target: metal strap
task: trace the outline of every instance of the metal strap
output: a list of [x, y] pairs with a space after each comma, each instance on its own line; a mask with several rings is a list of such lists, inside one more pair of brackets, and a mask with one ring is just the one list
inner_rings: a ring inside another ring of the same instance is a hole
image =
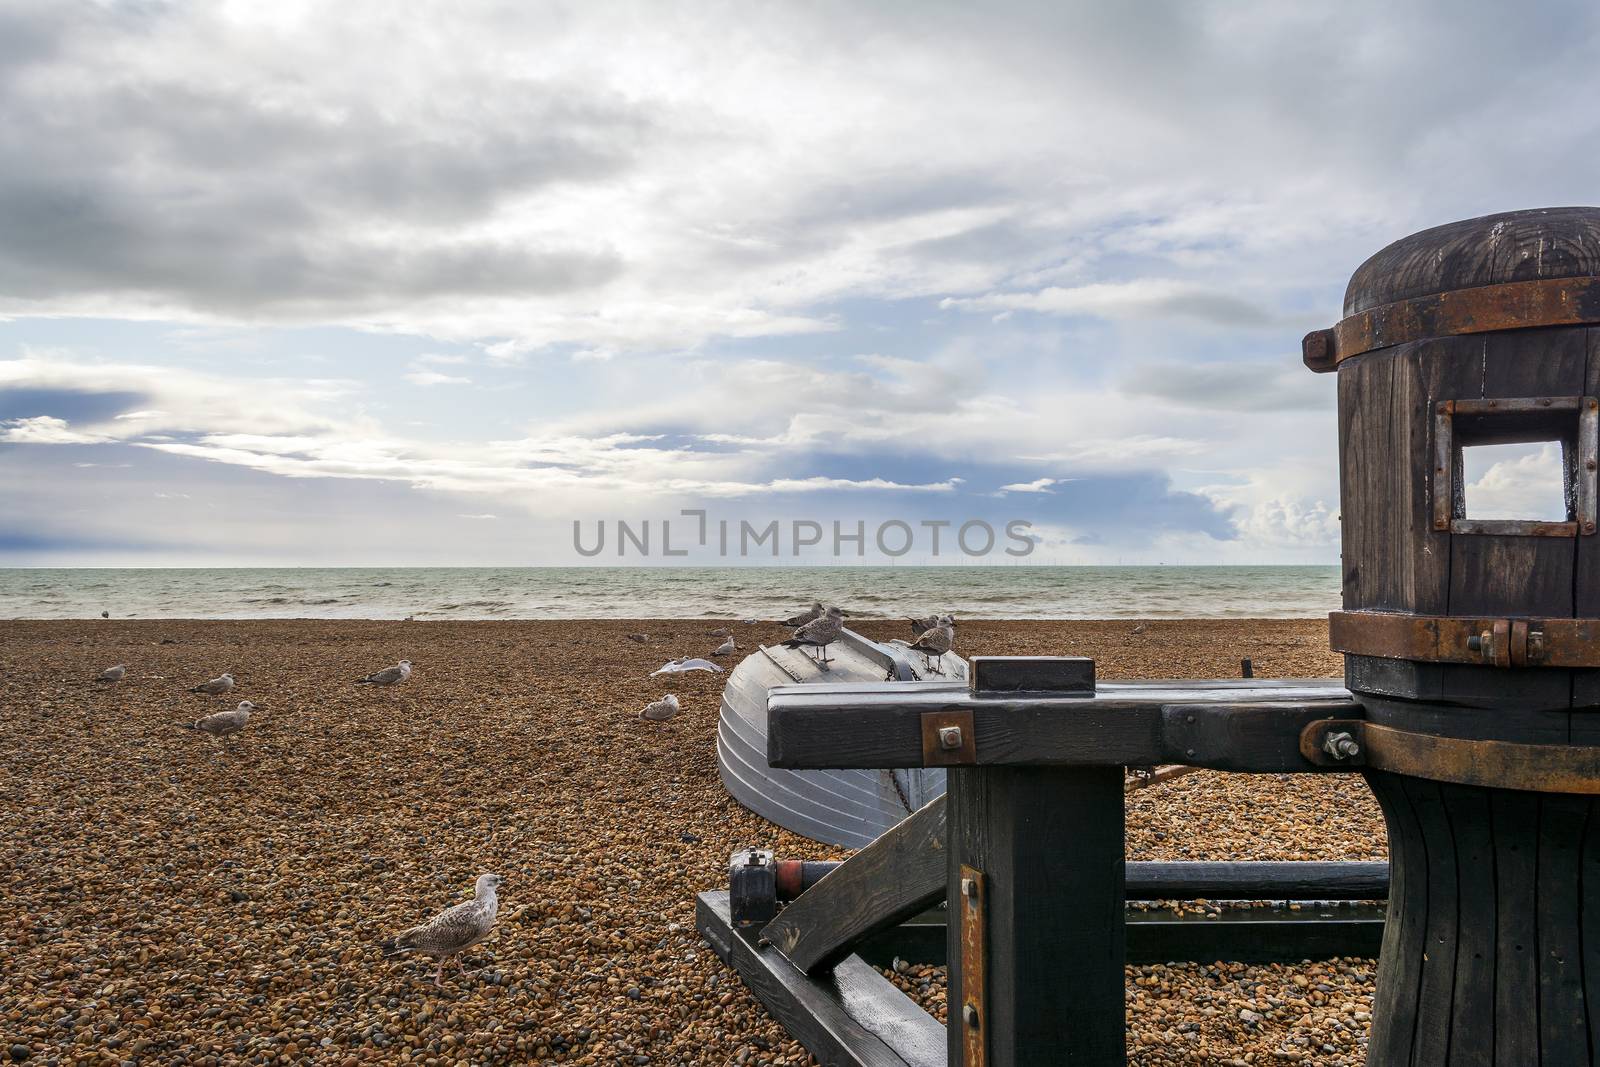
[[1373, 350], [1422, 339], [1538, 327], [1600, 323], [1600, 277], [1586, 276], [1505, 283], [1468, 288], [1386, 304], [1345, 318], [1330, 329], [1313, 331], [1303, 339], [1303, 361], [1312, 371], [1333, 371], [1341, 361]]
[[[1365, 721], [1327, 720], [1307, 725], [1300, 746], [1309, 759], [1330, 766], [1374, 769], [1435, 781], [1490, 788], [1539, 792], [1600, 795], [1600, 746], [1538, 744], [1446, 737], [1411, 732]], [[1347, 737], [1353, 746], [1340, 749], [1329, 739]]]
[[1436, 616], [1390, 612], [1336, 611], [1329, 615], [1330, 647], [1337, 652], [1390, 659], [1512, 667], [1600, 668], [1600, 619], [1525, 619]]

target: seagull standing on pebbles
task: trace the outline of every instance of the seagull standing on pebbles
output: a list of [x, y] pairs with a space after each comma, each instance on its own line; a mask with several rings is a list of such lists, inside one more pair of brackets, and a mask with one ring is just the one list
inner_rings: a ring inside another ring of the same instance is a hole
[[736, 650], [736, 643], [730, 635], [711, 655], [719, 656], [731, 654]]
[[373, 673], [363, 678], [356, 680], [357, 685], [372, 685], [380, 687], [394, 686], [407, 680], [412, 672], [412, 663], [408, 660], [402, 660], [398, 664]]
[[230, 673], [226, 673], [191, 688], [188, 692], [216, 696], [220, 696], [225, 694], [233, 688], [235, 683], [234, 677]]
[[113, 683], [121, 681], [125, 677], [126, 671], [126, 664], [119, 664], [108, 668], [103, 671], [97, 676], [96, 681], [101, 682]]
[[646, 705], [639, 714], [640, 719], [656, 722], [664, 722], [676, 716], [681, 711], [679, 700], [675, 694], [670, 693], [661, 699]]
[[257, 706], [249, 701], [243, 701], [232, 711], [216, 712], [189, 723], [183, 724], [184, 728], [196, 730], [217, 738], [235, 735], [243, 731]]
[[804, 626], [824, 616], [824, 609], [820, 601], [815, 601], [809, 610], [782, 620], [783, 625], [794, 627]]
[[815, 647], [820, 649], [817, 665], [824, 666], [831, 662], [826, 655], [826, 647], [841, 636], [843, 628], [843, 610], [837, 606], [827, 608], [825, 613], [795, 630], [791, 639], [783, 642], [784, 647], [792, 648], [807, 647]]
[[388, 957], [414, 951], [438, 960], [434, 982], [436, 986], [442, 984], [442, 974], [446, 962], [454, 962], [458, 970], [462, 969], [458, 956], [484, 939], [494, 927], [498, 909], [497, 890], [503, 882], [502, 876], [484, 872], [478, 876], [475, 885], [475, 899], [447, 909], [425, 924], [405, 931], [382, 945], [383, 954]]

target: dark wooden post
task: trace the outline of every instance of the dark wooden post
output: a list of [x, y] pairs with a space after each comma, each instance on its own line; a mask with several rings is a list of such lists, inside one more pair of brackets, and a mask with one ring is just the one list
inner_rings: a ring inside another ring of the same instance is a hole
[[[1369, 1062], [1377, 1067], [1479, 1064], [1506, 1067], [1600, 1063], [1600, 877], [1600, 818], [1595, 818], [1600, 710], [1600, 546], [1596, 516], [1600, 407], [1600, 208], [1510, 212], [1436, 227], [1394, 243], [1365, 262], [1350, 280], [1341, 323], [1306, 338], [1305, 360], [1314, 370], [1338, 370], [1344, 609], [1331, 618], [1332, 647], [1346, 654], [1346, 683], [1365, 708], [1367, 722], [1313, 737], [1306, 750], [1320, 759], [1360, 761], [1387, 820], [1392, 864], [1389, 916], [1380, 963]], [[1566, 515], [1480, 515], [1468, 509], [1464, 446], [1553, 441], [1563, 457], [1555, 499], [1566, 498]]]
[[[1121, 767], [952, 766], [948, 773], [948, 1030], [953, 1067], [1099, 1067], [1125, 1063], [1124, 972], [1124, 787]], [[979, 660], [973, 671], [973, 698], [1029, 693], [1092, 693], [1092, 661]]]

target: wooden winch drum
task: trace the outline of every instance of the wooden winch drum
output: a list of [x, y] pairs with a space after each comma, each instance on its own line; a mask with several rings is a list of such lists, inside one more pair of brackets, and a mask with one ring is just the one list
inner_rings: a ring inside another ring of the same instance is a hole
[[[1373, 1065], [1595, 1064], [1600, 1053], [1600, 658], [1600, 540], [1596, 516], [1600, 421], [1600, 208], [1562, 208], [1498, 214], [1432, 228], [1398, 241], [1364, 262], [1348, 284], [1342, 322], [1306, 337], [1303, 357], [1312, 370], [1337, 372], [1343, 551], [1343, 609], [1330, 618], [1331, 645], [1346, 656], [1346, 683], [1366, 709], [1366, 729], [1356, 740], [1388, 827], [1393, 875], [1368, 1062]], [[1558, 443], [1565, 515], [1486, 517], [1470, 513], [1463, 453], [1474, 446], [1526, 442]]]

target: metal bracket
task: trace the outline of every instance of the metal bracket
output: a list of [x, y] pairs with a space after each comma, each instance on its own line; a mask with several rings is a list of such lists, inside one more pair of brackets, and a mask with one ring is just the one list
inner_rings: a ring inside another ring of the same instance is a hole
[[1477, 664], [1506, 668], [1521, 667], [1600, 668], [1600, 619], [1503, 619], [1420, 615], [1394, 612], [1338, 611], [1330, 614], [1330, 645], [1334, 651], [1383, 658], [1442, 663]]
[[964, 1067], [984, 1067], [986, 1060], [986, 1029], [988, 1022], [985, 992], [986, 910], [986, 889], [983, 872], [964, 863], [960, 868], [959, 903], [961, 982], [959, 1008], [948, 1015], [961, 1027]]
[[974, 765], [977, 761], [974, 715], [972, 711], [960, 710], [924, 712], [921, 716], [921, 730], [923, 767]]

